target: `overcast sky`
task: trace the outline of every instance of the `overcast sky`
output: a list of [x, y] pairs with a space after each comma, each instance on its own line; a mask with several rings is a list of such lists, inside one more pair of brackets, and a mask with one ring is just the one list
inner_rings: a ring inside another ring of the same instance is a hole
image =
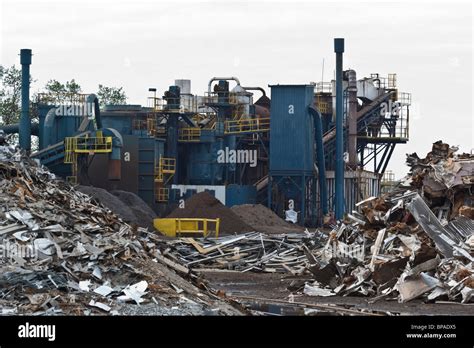
[[406, 145], [398, 145], [388, 169], [394, 170], [398, 177], [406, 173], [405, 154], [413, 152], [423, 155], [430, 150], [432, 142], [441, 139], [467, 152], [474, 148], [472, 96], [472, 66], [473, 10], [470, 2], [354, 2], [302, 2], [240, 1], [236, 2], [172, 1], [86, 1], [0, 0], [0, 65], [19, 65], [19, 49], [31, 48], [34, 54], [31, 72], [36, 81], [32, 90], [39, 90], [50, 78], [65, 81], [74, 78], [82, 87], [84, 92], [96, 92], [98, 84], [124, 87], [130, 102], [145, 105], [149, 87], [157, 87], [160, 95], [178, 78], [192, 79], [192, 93], [202, 95], [207, 88], [207, 81], [214, 76], [238, 76], [243, 85], [260, 86], [268, 89], [268, 84], [283, 83], [304, 83], [321, 80], [323, 58], [325, 62], [325, 80], [332, 79], [334, 68], [333, 37], [345, 37], [344, 69], [355, 68], [359, 78], [377, 72], [383, 75], [397, 73], [400, 90], [412, 93], [413, 104], [410, 122], [410, 142]]

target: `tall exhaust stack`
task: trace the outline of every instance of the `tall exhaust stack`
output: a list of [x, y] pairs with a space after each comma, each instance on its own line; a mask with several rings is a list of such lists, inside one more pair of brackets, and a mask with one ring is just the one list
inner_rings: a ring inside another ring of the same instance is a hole
[[353, 70], [349, 70], [346, 72], [348, 81], [348, 103], [349, 101], [347, 118], [348, 126], [348, 140], [349, 166], [354, 170], [357, 166], [357, 108], [358, 104], [357, 99], [357, 83], [356, 72]]
[[334, 50], [336, 54], [336, 142], [335, 165], [335, 218], [338, 220], [342, 220], [344, 213], [344, 169], [343, 146], [343, 131], [344, 133], [343, 124], [343, 62], [344, 42], [344, 38], [334, 38]]
[[30, 68], [32, 57], [32, 49], [21, 49], [20, 54], [20, 61], [22, 68], [21, 102], [21, 114], [20, 121], [19, 138], [20, 148], [30, 152], [31, 149], [31, 123], [29, 105], [30, 77]]

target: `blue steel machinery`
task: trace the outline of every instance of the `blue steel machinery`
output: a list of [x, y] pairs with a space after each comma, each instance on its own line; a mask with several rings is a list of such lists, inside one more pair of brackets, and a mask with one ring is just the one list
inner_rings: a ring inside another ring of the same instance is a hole
[[[22, 78], [22, 110], [19, 124], [1, 127], [5, 133], [20, 133], [20, 147], [30, 152], [32, 135], [39, 136], [39, 149], [31, 154], [57, 174], [81, 184], [89, 184], [110, 190], [120, 189], [136, 193], [162, 217], [174, 207], [177, 200], [204, 190], [209, 191], [228, 205], [247, 203], [261, 203], [267, 205], [281, 216], [290, 205], [299, 213], [299, 224], [314, 225], [321, 223], [325, 215], [334, 211], [337, 219], [353, 209], [357, 201], [378, 193], [380, 179], [397, 144], [408, 141], [408, 112], [410, 96], [397, 90], [395, 73], [385, 78], [373, 73], [369, 78], [357, 80], [355, 70], [342, 70], [343, 39], [335, 39], [336, 81], [304, 85], [271, 85], [271, 101], [261, 87], [242, 87], [237, 77], [215, 77], [210, 79], [207, 90], [202, 96], [191, 94], [190, 80], [176, 80], [160, 98], [153, 96], [146, 107], [138, 105], [110, 105], [100, 110], [96, 95], [75, 95], [69, 102], [75, 105], [87, 105], [86, 114], [79, 108], [61, 114], [60, 105], [53, 105], [47, 95], [40, 95], [36, 103], [39, 116], [38, 123], [31, 124], [29, 106], [29, 69], [31, 62], [31, 50], [21, 50]], [[253, 99], [255, 93], [263, 94], [254, 104]], [[255, 154], [256, 163], [249, 161], [249, 154]]]

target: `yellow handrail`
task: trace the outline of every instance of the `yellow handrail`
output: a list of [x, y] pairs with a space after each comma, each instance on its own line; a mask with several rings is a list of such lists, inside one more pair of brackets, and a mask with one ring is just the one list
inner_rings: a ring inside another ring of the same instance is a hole
[[270, 118], [248, 118], [250, 119], [231, 120], [225, 121], [225, 128], [224, 133], [227, 134], [248, 133], [257, 132], [264, 132], [270, 130]]

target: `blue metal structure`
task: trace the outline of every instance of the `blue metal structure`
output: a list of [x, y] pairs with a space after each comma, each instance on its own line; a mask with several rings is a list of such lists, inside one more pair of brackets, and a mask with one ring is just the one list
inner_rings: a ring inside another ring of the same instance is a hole
[[335, 202], [335, 217], [339, 220], [343, 218], [344, 210], [344, 170], [343, 147], [344, 143], [343, 116], [343, 91], [342, 84], [344, 39], [340, 38], [336, 38], [334, 41], [334, 50], [336, 54], [336, 152], [335, 156], [336, 178], [336, 189], [335, 193], [336, 197]]
[[315, 135], [317, 155], [318, 174], [319, 188], [319, 194], [321, 209], [322, 214], [325, 215], [329, 213], [328, 200], [327, 188], [326, 179], [326, 171], [324, 150], [323, 135], [322, 121], [322, 117], [320, 113], [316, 108], [310, 107], [309, 110], [313, 116], [314, 120]]
[[256, 202], [257, 192], [255, 186], [251, 185], [241, 185], [231, 184], [226, 186], [226, 206], [231, 207], [235, 205], [248, 204], [255, 204]]
[[[79, 182], [109, 189], [120, 189], [136, 193], [160, 215], [165, 215], [175, 201], [195, 192], [209, 190], [226, 196], [226, 204], [264, 203], [282, 217], [291, 200], [299, 214], [298, 224], [314, 226], [325, 215], [335, 210], [335, 216], [339, 219], [368, 193], [377, 194], [379, 175], [384, 171], [396, 144], [406, 142], [408, 138], [407, 117], [382, 112], [384, 105], [404, 98], [396, 87], [393, 76], [386, 81], [378, 75], [372, 75], [370, 79], [356, 80], [355, 70], [343, 71], [344, 39], [334, 39], [336, 58], [336, 80], [329, 84], [329, 88], [318, 90], [318, 85], [271, 85], [271, 101], [260, 87], [242, 87], [237, 77], [215, 77], [209, 81], [207, 93], [203, 96], [191, 95], [189, 80], [178, 80], [165, 91], [162, 98], [152, 97], [153, 104], [146, 107], [135, 105], [107, 106], [101, 110], [96, 95], [78, 95], [74, 103], [92, 105], [92, 117], [74, 113], [65, 117], [58, 113], [58, 107], [41, 98], [37, 101], [39, 124], [31, 124], [29, 114], [29, 67], [31, 63], [31, 50], [21, 50], [22, 76], [22, 110], [20, 124], [1, 127], [6, 133], [20, 133], [20, 146], [27, 151], [31, 147], [30, 134], [39, 135], [39, 150], [32, 155], [60, 176], [71, 176], [71, 162], [65, 163], [68, 138], [80, 138], [107, 137], [113, 139], [108, 153], [83, 153], [78, 155]], [[255, 154], [256, 164], [219, 157], [222, 153], [236, 155], [240, 151]], [[263, 91], [263, 96], [254, 104], [250, 90]], [[346, 172], [343, 156], [345, 150], [353, 155]], [[364, 171], [364, 166], [373, 161], [373, 172]], [[163, 161], [168, 161], [174, 165], [163, 172]], [[231, 90], [229, 82], [235, 85]]]
[[[314, 120], [309, 109], [314, 103], [314, 85], [271, 85], [271, 96], [270, 147], [270, 158], [268, 194], [268, 206], [280, 213], [286, 209], [289, 199], [295, 203], [295, 210], [300, 212], [299, 223], [303, 225], [310, 221], [314, 222], [316, 218], [314, 209], [315, 209], [315, 139]], [[273, 198], [274, 190], [277, 196]]]

